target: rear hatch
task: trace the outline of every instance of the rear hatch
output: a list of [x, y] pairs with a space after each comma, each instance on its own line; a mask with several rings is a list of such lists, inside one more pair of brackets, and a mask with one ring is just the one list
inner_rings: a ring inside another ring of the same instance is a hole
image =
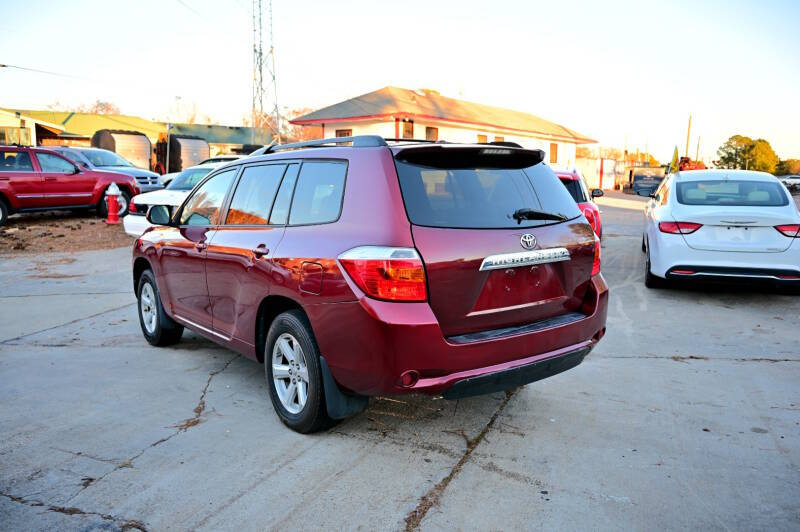
[[676, 189], [676, 206], [673, 210], [674, 220], [703, 224], [698, 230], [682, 236], [689, 247], [699, 250], [730, 252], [776, 253], [786, 251], [793, 241], [774, 228], [779, 225], [797, 223], [785, 193], [779, 183], [766, 181], [709, 180], [699, 181], [678, 182]]
[[569, 193], [550, 169], [542, 163], [542, 151], [438, 145], [402, 149], [395, 153], [395, 162], [415, 245], [425, 263], [430, 304], [445, 336], [450, 336], [520, 325], [577, 312], [589, 285], [594, 255], [594, 234]]

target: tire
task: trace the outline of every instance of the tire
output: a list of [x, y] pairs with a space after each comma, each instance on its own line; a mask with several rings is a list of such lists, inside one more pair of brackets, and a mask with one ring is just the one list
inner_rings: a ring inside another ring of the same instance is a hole
[[6, 205], [2, 198], [0, 201], [0, 228], [7, 223], [9, 215], [9, 210]]
[[644, 234], [642, 237], [641, 247], [641, 251], [644, 253], [647, 251], [646, 248]]
[[175, 344], [180, 340], [183, 333], [184, 327], [167, 316], [163, 309], [160, 297], [152, 270], [144, 270], [140, 278], [137, 289], [137, 307], [141, 329], [146, 340], [152, 345], [161, 347]]
[[[294, 431], [305, 434], [315, 432], [329, 427], [333, 422], [327, 415], [318, 347], [309, 323], [302, 311], [292, 310], [278, 315], [270, 326], [265, 345], [264, 359], [265, 374], [272, 404], [278, 416], [285, 425]], [[278, 368], [282, 371], [276, 380], [275, 372]], [[304, 388], [306, 399], [302, 402], [302, 392]]]
[[644, 252], [646, 253], [645, 268], [645, 276], [644, 283], [646, 287], [652, 289], [656, 289], [661, 288], [665, 286], [666, 280], [652, 274], [651, 271], [651, 265], [649, 249]]
[[[118, 199], [120, 203], [119, 217], [121, 218], [128, 214], [130, 200], [131, 198], [130, 194], [125, 190], [121, 190]], [[108, 213], [107, 204], [107, 198], [105, 192], [97, 207], [97, 213], [102, 218], [107, 218]]]

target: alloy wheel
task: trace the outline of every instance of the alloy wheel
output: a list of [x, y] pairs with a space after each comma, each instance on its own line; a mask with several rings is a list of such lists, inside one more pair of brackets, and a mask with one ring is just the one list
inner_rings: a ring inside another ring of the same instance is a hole
[[148, 282], [143, 285], [141, 292], [139, 304], [143, 323], [146, 330], [149, 334], [154, 334], [156, 330], [158, 316], [155, 295], [152, 285]]
[[292, 335], [288, 333], [282, 333], [275, 342], [272, 355], [272, 373], [273, 383], [279, 399], [283, 407], [292, 414], [298, 414], [304, 409], [308, 396], [309, 379], [305, 356], [298, 340]]

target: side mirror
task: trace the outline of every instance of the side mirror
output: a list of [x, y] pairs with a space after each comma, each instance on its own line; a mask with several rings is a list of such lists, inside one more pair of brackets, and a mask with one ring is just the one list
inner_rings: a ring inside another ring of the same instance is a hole
[[169, 207], [162, 205], [153, 205], [148, 211], [146, 218], [149, 224], [165, 226], [170, 224], [170, 214]]
[[73, 165], [73, 171], [70, 173], [74, 174], [72, 175], [80, 173], [81, 171], [80, 167], [77, 165]]
[[656, 198], [656, 194], [655, 193], [651, 193], [647, 195], [649, 196], [648, 197], [655, 199]]
[[604, 191], [601, 189], [592, 189], [591, 192], [591, 197], [594, 198], [600, 197], [604, 196]]

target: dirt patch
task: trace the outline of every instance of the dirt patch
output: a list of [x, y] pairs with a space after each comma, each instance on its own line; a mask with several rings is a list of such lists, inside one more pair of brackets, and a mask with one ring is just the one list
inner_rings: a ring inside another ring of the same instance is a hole
[[29, 213], [11, 216], [5, 226], [0, 228], [0, 255], [21, 255], [55, 251], [96, 250], [131, 246], [134, 240], [124, 233], [123, 225], [112, 226], [105, 224], [103, 219], [90, 212], [55, 212]]

